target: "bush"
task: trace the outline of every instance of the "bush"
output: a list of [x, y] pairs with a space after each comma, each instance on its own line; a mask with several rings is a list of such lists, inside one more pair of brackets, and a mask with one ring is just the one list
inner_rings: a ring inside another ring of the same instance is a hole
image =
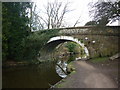
[[67, 49], [68, 47], [69, 52], [75, 52], [75, 49], [77, 45], [75, 44], [77, 43], [72, 42], [68, 42], [66, 45]]
[[23, 59], [28, 60], [36, 59], [38, 55], [38, 53], [39, 53], [41, 48], [45, 45], [50, 38], [55, 36], [59, 35], [58, 31], [59, 33], [59, 30], [54, 30], [50, 29], [52, 30], [37, 31], [28, 36], [27, 38], [23, 40], [22, 44], [24, 48], [23, 51], [24, 49], [23, 54]]

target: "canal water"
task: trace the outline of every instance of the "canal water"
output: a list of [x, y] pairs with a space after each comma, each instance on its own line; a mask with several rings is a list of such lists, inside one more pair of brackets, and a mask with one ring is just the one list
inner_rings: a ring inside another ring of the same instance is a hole
[[[51, 86], [55, 84], [63, 78], [66, 77], [65, 73], [60, 70], [60, 68], [56, 67], [56, 63], [54, 62], [44, 62], [46, 63], [42, 63], [37, 65], [21, 66], [17, 67], [3, 68], [2, 71], [2, 88], [46, 88], [46, 89], [51, 87]], [[79, 57], [79, 55], [72, 55], [70, 56], [65, 56], [61, 58], [60, 58], [57, 60], [59, 65], [60, 66], [64, 69], [62, 70], [66, 70], [66, 66], [68, 63], [74, 60], [75, 60], [76, 57]], [[59, 64], [59, 60], [60, 60], [66, 64]], [[65, 68], [63, 68], [64, 66]]]
[[48, 88], [52, 85], [53, 85], [62, 79], [56, 72], [55, 67], [55, 63], [51, 62], [47, 62], [49, 63], [42, 63], [38, 65], [27, 66], [21, 67], [17, 67], [7, 68], [3, 69], [2, 78], [3, 79], [2, 82], [2, 88]]

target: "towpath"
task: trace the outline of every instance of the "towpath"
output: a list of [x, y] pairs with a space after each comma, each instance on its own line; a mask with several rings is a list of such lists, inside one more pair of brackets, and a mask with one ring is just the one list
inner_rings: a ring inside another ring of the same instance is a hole
[[76, 70], [76, 72], [67, 77], [63, 82], [58, 85], [58, 87], [63, 88], [118, 88], [118, 86], [115, 81], [115, 80], [112, 79], [109, 75], [102, 72], [101, 71], [99, 68], [97, 68], [90, 64], [84, 61], [74, 61], [73, 64], [75, 66]]

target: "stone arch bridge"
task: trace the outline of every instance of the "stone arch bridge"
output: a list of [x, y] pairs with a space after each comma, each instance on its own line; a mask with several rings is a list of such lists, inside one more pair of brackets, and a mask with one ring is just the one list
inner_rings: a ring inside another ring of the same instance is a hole
[[[41, 52], [44, 52], [44, 57], [49, 51], [49, 53], [53, 51], [55, 47], [61, 43], [68, 41], [76, 42], [77, 43], [82, 47], [84, 48], [86, 53], [87, 57], [91, 58], [103, 56], [103, 57], [106, 56], [110, 56], [115, 54], [119, 52], [118, 49], [119, 44], [118, 42], [120, 38], [120, 31], [119, 33], [120, 27], [118, 26], [111, 26], [101, 27], [91, 26], [93, 27], [89, 26], [90, 27], [85, 26], [83, 27], [74, 27], [64, 28], [56, 29], [54, 30], [58, 30], [58, 34], [54, 36], [50, 37], [46, 44], [45, 43], [43, 50], [42, 48]], [[49, 30], [51, 30], [50, 28]]]

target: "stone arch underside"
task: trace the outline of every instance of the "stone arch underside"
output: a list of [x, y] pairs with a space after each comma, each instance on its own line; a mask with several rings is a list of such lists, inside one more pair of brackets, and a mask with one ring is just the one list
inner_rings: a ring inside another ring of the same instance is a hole
[[59, 44], [70, 41], [73, 42], [77, 43], [78, 44], [83, 48], [84, 48], [85, 53], [88, 58], [89, 56], [89, 52], [87, 48], [87, 47], [84, 46], [84, 43], [80, 43], [82, 42], [80, 41], [76, 38], [69, 36], [58, 36], [50, 38], [48, 42], [47, 41], [46, 46], [45, 44], [41, 51], [42, 52], [41, 55], [43, 58], [47, 58], [47, 57], [51, 52], [52, 54], [52, 52]]

